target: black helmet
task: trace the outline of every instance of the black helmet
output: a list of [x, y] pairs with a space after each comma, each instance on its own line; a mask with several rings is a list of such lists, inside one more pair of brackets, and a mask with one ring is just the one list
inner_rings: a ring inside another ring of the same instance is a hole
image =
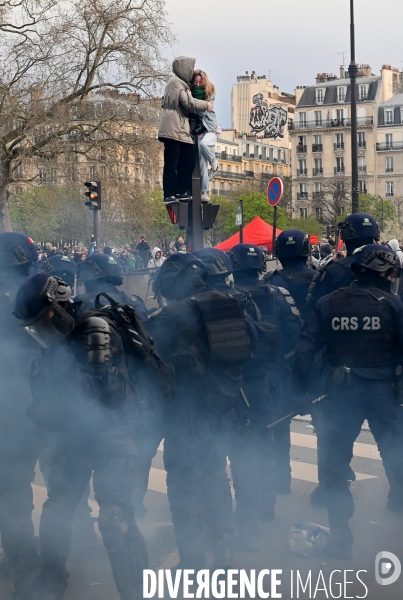
[[363, 238], [369, 238], [376, 241], [380, 239], [380, 233], [378, 224], [374, 218], [368, 214], [356, 213], [346, 217], [346, 219], [338, 224], [340, 231], [340, 236], [343, 241], [355, 240]]
[[232, 264], [234, 272], [245, 270], [261, 271], [265, 270], [264, 252], [258, 246], [251, 244], [244, 243], [242, 244], [238, 244], [232, 248], [229, 254]]
[[5, 232], [0, 234], [0, 271], [12, 267], [16, 267], [22, 265], [29, 265], [38, 260], [38, 253], [37, 248], [32, 239], [24, 234], [16, 232]]
[[93, 254], [86, 259], [86, 260], [79, 264], [77, 271], [77, 275], [79, 283], [84, 283], [84, 285], [91, 281], [99, 280], [106, 281], [117, 286], [122, 285], [123, 281], [123, 276], [121, 267], [114, 257], [106, 254]]
[[207, 271], [202, 261], [192, 254], [185, 252], [179, 252], [169, 256], [159, 269], [154, 285], [154, 290], [161, 293], [167, 300], [180, 299], [185, 297], [184, 290], [188, 291], [191, 287], [193, 280], [198, 277], [205, 281], [207, 275]]
[[208, 273], [208, 277], [215, 276], [225, 278], [230, 275], [233, 271], [231, 260], [226, 252], [213, 248], [205, 248], [194, 251], [193, 255], [200, 259], [203, 263]]
[[400, 271], [400, 262], [394, 251], [384, 245], [370, 244], [361, 247], [354, 251], [354, 257], [351, 264], [351, 269], [356, 275], [385, 274], [397, 275]]
[[35, 271], [38, 273], [45, 273], [59, 277], [64, 281], [72, 288], [74, 285], [77, 268], [75, 262], [64, 255], [56, 254], [48, 259], [38, 262], [35, 266]]
[[276, 244], [276, 256], [280, 259], [309, 257], [310, 252], [310, 246], [309, 235], [298, 229], [288, 229], [279, 234]]
[[320, 247], [320, 255], [323, 259], [324, 258], [328, 256], [332, 253], [332, 248], [330, 244], [328, 243], [322, 243]]
[[17, 292], [14, 315], [22, 321], [22, 325], [33, 338], [45, 348], [55, 345], [68, 336], [75, 326], [75, 320], [66, 309], [70, 301], [71, 293], [70, 287], [61, 278], [43, 273], [38, 273], [28, 278]]

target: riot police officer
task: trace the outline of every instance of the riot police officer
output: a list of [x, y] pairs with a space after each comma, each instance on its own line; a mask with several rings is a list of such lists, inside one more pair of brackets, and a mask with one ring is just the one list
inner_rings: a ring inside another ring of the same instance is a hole
[[[92, 254], [78, 266], [77, 275], [79, 284], [83, 284], [86, 292], [75, 297], [76, 302], [81, 301], [85, 307], [91, 309], [95, 308], [95, 298], [102, 292], [113, 298], [116, 302], [132, 306], [138, 315], [144, 322], [148, 317], [148, 312], [143, 300], [139, 296], [119, 291], [116, 286], [121, 286], [123, 282], [123, 278], [122, 269], [113, 256], [102, 254]], [[99, 300], [104, 304], [108, 302], [103, 296]]]
[[[285, 441], [285, 448], [274, 457], [272, 432], [268, 433], [265, 426], [274, 420], [275, 408], [279, 405], [274, 395], [280, 395], [287, 375], [286, 355], [292, 353], [295, 348], [301, 329], [299, 312], [292, 298], [286, 289], [268, 284], [260, 279], [260, 273], [264, 270], [263, 253], [260, 248], [252, 244], [237, 244], [230, 252], [235, 284], [251, 296], [265, 322], [277, 327], [279, 337], [278, 352], [270, 367], [264, 366], [259, 373], [254, 372], [253, 364], [247, 366], [247, 370], [251, 369], [251, 373], [245, 372], [244, 381], [244, 389], [254, 415], [251, 424], [251, 432], [255, 425], [255, 446], [254, 450], [257, 455], [256, 461], [255, 482], [250, 481], [252, 472], [249, 466], [247, 457], [241, 452], [232, 458], [240, 481], [250, 482], [245, 488], [238, 483], [238, 489], [253, 488], [255, 496], [260, 504], [260, 517], [267, 518], [274, 516], [274, 506], [271, 500], [274, 477], [270, 457], [275, 458], [276, 468], [276, 490], [289, 493], [291, 478], [289, 433]], [[248, 518], [242, 518], [243, 522], [253, 522], [253, 514], [249, 512]], [[287, 407], [283, 401], [281, 407], [284, 412], [281, 416], [287, 413]], [[250, 499], [251, 492], [247, 495]]]
[[364, 245], [372, 244], [380, 239], [380, 233], [378, 224], [372, 216], [361, 213], [355, 213], [346, 217], [346, 219], [338, 224], [341, 239], [344, 241], [347, 249], [347, 256], [342, 259], [330, 262], [316, 271], [307, 299], [308, 309], [312, 311], [318, 299], [342, 287], [347, 286], [353, 281], [354, 277], [350, 267], [353, 257], [354, 250]]
[[205, 282], [206, 270], [202, 262], [190, 253], [177, 253], [169, 257], [160, 268], [155, 284], [157, 290], [168, 300], [169, 304], [150, 317], [147, 328], [154, 340], [158, 353], [175, 367], [177, 382], [177, 400], [169, 405], [165, 420], [165, 432], [164, 462], [167, 473], [168, 496], [180, 558], [180, 568], [204, 568], [207, 550], [213, 554], [214, 568], [230, 567], [232, 560], [232, 501], [226, 469], [229, 435], [233, 429], [236, 408], [240, 400], [240, 388], [242, 384], [242, 366], [249, 359], [251, 350], [250, 338], [242, 307], [237, 301], [208, 287]]
[[[308, 315], [313, 309], [318, 299], [332, 292], [348, 285], [354, 280], [355, 276], [350, 268], [354, 250], [364, 245], [373, 243], [379, 240], [380, 234], [378, 225], [374, 218], [366, 214], [357, 213], [347, 216], [345, 220], [338, 224], [340, 235], [347, 248], [347, 256], [340, 260], [328, 262], [317, 270], [309, 290], [307, 301]], [[320, 433], [322, 417], [322, 408], [320, 404], [313, 412], [313, 423], [318, 434], [318, 441], [317, 452], [319, 485], [314, 490], [311, 495], [311, 503], [321, 505], [325, 504], [325, 492], [321, 485], [322, 477], [322, 462], [321, 439]], [[320, 353], [316, 358], [311, 386], [314, 397], [324, 394], [324, 380], [321, 374], [321, 366], [322, 358]], [[355, 477], [354, 472], [349, 468], [349, 476], [352, 481]]]
[[325, 487], [331, 537], [329, 552], [336, 557], [349, 559], [353, 538], [348, 522], [354, 512], [354, 505], [348, 482], [348, 468], [353, 455], [353, 444], [360, 432], [363, 421], [367, 419], [382, 456], [386, 459], [398, 485], [403, 485], [403, 445], [399, 429], [402, 409], [401, 400], [396, 395], [403, 366], [403, 303], [390, 292], [392, 279], [399, 265], [394, 252], [383, 246], [370, 244], [356, 251], [351, 261], [351, 268], [357, 280], [350, 285], [320, 299], [305, 326], [297, 347], [293, 374], [299, 401], [302, 405], [302, 413], [306, 402], [309, 376], [316, 351], [324, 346], [329, 366], [328, 397], [323, 404], [323, 419], [321, 427], [323, 456], [323, 483]]
[[41, 345], [41, 352], [32, 365], [31, 388], [34, 401], [28, 412], [31, 419], [46, 430], [54, 431], [57, 437], [56, 452], [50, 468], [48, 498], [44, 505], [40, 525], [41, 571], [32, 588], [30, 598], [37, 600], [62, 600], [67, 584], [68, 575], [66, 567], [69, 551], [73, 515], [92, 475], [95, 494], [100, 510], [98, 523], [108, 552], [117, 588], [122, 600], [132, 600], [137, 594], [141, 595], [142, 571], [147, 566], [147, 554], [144, 541], [134, 521], [131, 506], [131, 498], [134, 486], [135, 424], [137, 413], [136, 384], [129, 375], [121, 334], [113, 321], [106, 317], [87, 313], [81, 316], [77, 306], [70, 301], [71, 289], [59, 278], [41, 272], [30, 277], [19, 289], [16, 298], [15, 313], [28, 333]]
[[299, 229], [288, 229], [279, 234], [276, 244], [276, 255], [282, 265], [282, 269], [271, 270], [262, 278], [269, 283], [287, 289], [294, 300], [303, 320], [307, 319], [306, 299], [310, 285], [316, 272], [307, 266], [307, 259], [310, 255], [311, 251], [309, 236]]
[[76, 263], [71, 259], [63, 255], [57, 254], [47, 259], [39, 262], [33, 267], [34, 273], [44, 272], [61, 278], [69, 285], [73, 293], [74, 293], [77, 268]]
[[26, 415], [31, 399], [29, 383], [30, 365], [35, 356], [36, 346], [32, 339], [18, 326], [17, 320], [12, 314], [16, 294], [19, 287], [29, 275], [29, 270], [37, 260], [37, 248], [31, 239], [22, 233], [8, 232], [0, 234], [0, 349], [1, 353], [0, 370], [1, 390], [0, 403], [0, 531], [5, 558], [2, 563], [2, 573], [6, 572], [6, 564], [10, 567], [18, 597], [24, 593], [25, 588], [36, 573], [39, 565], [32, 520], [33, 497], [31, 484], [35, 475], [34, 468], [39, 455], [46, 444], [49, 436], [30, 421]]

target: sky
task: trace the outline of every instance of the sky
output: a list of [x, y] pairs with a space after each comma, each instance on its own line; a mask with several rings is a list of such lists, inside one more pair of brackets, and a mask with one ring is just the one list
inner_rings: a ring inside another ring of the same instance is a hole
[[[211, 0], [205, 3], [198, 0], [166, 0], [167, 17], [178, 42], [166, 51], [168, 58], [183, 55], [196, 57], [196, 66], [205, 70], [217, 88], [217, 97], [215, 108], [221, 127], [231, 127], [230, 102], [231, 87], [237, 76], [254, 70], [256, 74], [268, 76], [271, 69], [271, 80], [283, 91], [293, 93], [296, 85], [314, 85], [316, 73], [331, 72], [337, 75], [344, 58], [338, 52], [347, 51], [345, 58], [346, 68], [350, 60], [350, 0]], [[388, 64], [402, 71], [403, 61], [402, 27], [403, 23], [403, 0], [355, 0], [356, 44], [356, 62], [370, 64], [374, 74], [379, 74], [382, 64]]]

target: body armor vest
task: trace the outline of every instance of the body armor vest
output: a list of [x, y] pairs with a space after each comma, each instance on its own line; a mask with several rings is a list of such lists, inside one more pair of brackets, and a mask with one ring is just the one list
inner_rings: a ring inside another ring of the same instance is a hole
[[288, 288], [293, 299], [304, 320], [306, 319], [307, 315], [305, 314], [307, 310], [306, 301], [311, 283], [315, 275], [315, 271], [312, 269], [309, 271], [298, 271], [288, 268], [284, 268], [273, 272], [272, 275], [276, 273], [282, 277], [287, 283]]
[[251, 295], [254, 302], [257, 306], [264, 321], [276, 325], [277, 323], [275, 311], [275, 296], [278, 290], [274, 286], [268, 285], [260, 285], [243, 285], [242, 288]]
[[359, 368], [368, 368], [389, 367], [394, 365], [396, 354], [394, 342], [394, 331], [392, 314], [386, 298], [380, 290], [374, 287], [368, 289], [354, 285], [337, 291], [332, 294], [331, 300], [330, 317], [325, 333], [328, 359], [331, 367], [343, 366]]
[[246, 362], [251, 356], [250, 342], [247, 325], [242, 307], [238, 301], [233, 298], [215, 291], [208, 291], [199, 293], [187, 301], [197, 308], [202, 318], [205, 328], [209, 344], [209, 355], [210, 361], [223, 363], [234, 362]]

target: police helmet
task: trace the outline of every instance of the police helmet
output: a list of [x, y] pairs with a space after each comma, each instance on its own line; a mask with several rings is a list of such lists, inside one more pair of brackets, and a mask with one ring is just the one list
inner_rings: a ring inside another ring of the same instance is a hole
[[84, 283], [84, 285], [90, 281], [99, 280], [106, 281], [113, 285], [120, 286], [123, 282], [123, 276], [121, 267], [112, 255], [101, 254], [94, 254], [90, 256], [78, 266], [77, 273], [79, 283]]
[[226, 252], [213, 248], [203, 248], [194, 252], [193, 254], [202, 261], [207, 271], [209, 277], [212, 276], [219, 276], [225, 278], [229, 276], [233, 271], [231, 260]]
[[265, 267], [264, 252], [257, 246], [252, 244], [242, 243], [243, 244], [238, 244], [232, 248], [229, 254], [233, 269], [234, 272], [245, 270], [264, 271]]
[[32, 239], [24, 234], [16, 232], [5, 232], [0, 234], [0, 269], [7, 269], [11, 267], [16, 267], [24, 264], [29, 265], [38, 260], [38, 253], [37, 248]]
[[358, 275], [379, 274], [383, 274], [397, 276], [400, 272], [400, 262], [394, 251], [384, 245], [371, 244], [360, 247], [354, 251], [353, 259], [350, 267], [353, 272]]
[[320, 254], [321, 258], [324, 258], [328, 256], [332, 253], [332, 248], [330, 244], [328, 243], [322, 243], [320, 247]]
[[22, 325], [31, 336], [41, 345], [46, 348], [57, 344], [71, 333], [75, 326], [75, 320], [66, 309], [70, 301], [71, 293], [70, 287], [61, 278], [43, 273], [38, 273], [29, 277], [17, 291], [14, 315], [22, 321]]
[[75, 277], [77, 269], [76, 264], [74, 261], [63, 255], [58, 254], [49, 258], [49, 259], [38, 262], [35, 266], [35, 270], [38, 274], [39, 272], [55, 275], [67, 283], [70, 287], [74, 286]]
[[308, 257], [310, 253], [310, 243], [308, 234], [298, 229], [288, 229], [279, 234], [276, 243], [276, 256], [280, 259]]
[[203, 262], [191, 253], [183, 252], [179, 252], [169, 256], [159, 269], [154, 285], [154, 290], [161, 293], [167, 300], [177, 299], [181, 297], [181, 290], [187, 278], [199, 277], [204, 281], [207, 276], [207, 270]]
[[380, 232], [378, 224], [374, 218], [368, 214], [356, 213], [346, 217], [346, 219], [338, 224], [341, 238], [344, 241], [354, 240], [362, 238], [370, 238], [376, 241], [380, 239]]

